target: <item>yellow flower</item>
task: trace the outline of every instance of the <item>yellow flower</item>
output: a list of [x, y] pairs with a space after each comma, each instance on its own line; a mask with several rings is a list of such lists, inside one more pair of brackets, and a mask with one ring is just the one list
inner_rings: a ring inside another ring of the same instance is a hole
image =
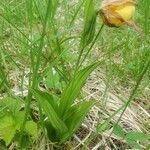
[[134, 0], [104, 0], [102, 3], [101, 10], [100, 12], [105, 24], [109, 25], [107, 26], [118, 27], [124, 24], [128, 24], [129, 23], [130, 25], [130, 20], [132, 23], [132, 19], [134, 15], [135, 11], [135, 4], [136, 4]]

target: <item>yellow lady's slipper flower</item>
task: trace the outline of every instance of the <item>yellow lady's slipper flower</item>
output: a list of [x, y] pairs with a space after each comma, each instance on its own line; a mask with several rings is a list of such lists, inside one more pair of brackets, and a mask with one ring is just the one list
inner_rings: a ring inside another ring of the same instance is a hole
[[114, 27], [118, 27], [124, 24], [130, 24], [131, 21], [132, 23], [132, 19], [134, 15], [135, 11], [135, 4], [136, 6], [135, 0], [104, 0], [102, 3], [101, 10], [100, 12], [105, 24], [107, 24], [109, 26]]

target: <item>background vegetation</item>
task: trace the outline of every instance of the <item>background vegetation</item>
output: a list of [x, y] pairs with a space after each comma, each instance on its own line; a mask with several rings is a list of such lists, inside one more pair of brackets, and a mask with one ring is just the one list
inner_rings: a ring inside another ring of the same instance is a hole
[[134, 29], [125, 26], [118, 28], [111, 28], [104, 25], [100, 16], [96, 13], [100, 8], [101, 0], [90, 0], [59, 0], [61, 1], [53, 0], [21, 0], [1, 0], [0, 3], [0, 99], [0, 149], [81, 149], [138, 149], [149, 149], [150, 123], [150, 102], [150, 25], [150, 0], [139, 0], [135, 17], [136, 21], [141, 28], [143, 33], [142, 36], [135, 32]]

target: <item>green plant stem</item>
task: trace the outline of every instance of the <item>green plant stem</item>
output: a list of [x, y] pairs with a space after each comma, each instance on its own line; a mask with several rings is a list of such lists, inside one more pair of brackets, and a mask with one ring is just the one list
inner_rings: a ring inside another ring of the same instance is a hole
[[85, 48], [86, 47], [82, 47], [79, 54], [77, 61], [75, 71], [75, 75], [76, 73], [79, 68], [78, 68], [80, 61], [82, 55]]
[[80, 62], [83, 52], [86, 47], [86, 46], [81, 48], [78, 59], [76, 64], [75, 73], [76, 75], [76, 73], [81, 66], [84, 61], [88, 55], [90, 51], [91, 51], [93, 47], [96, 42], [96, 41], [98, 38], [104, 26], [104, 24], [102, 24], [101, 27], [95, 37], [91, 44], [92, 45], [88, 48], [87, 52], [81, 62], [80, 64]]
[[101, 33], [104, 26], [104, 24], [102, 24], [101, 27], [98, 32], [96, 36], [95, 37], [95, 38], [92, 43], [88, 50], [87, 51], [84, 57], [79, 66], [80, 68], [82, 64], [85, 60], [89, 53], [92, 49], [98, 38]]

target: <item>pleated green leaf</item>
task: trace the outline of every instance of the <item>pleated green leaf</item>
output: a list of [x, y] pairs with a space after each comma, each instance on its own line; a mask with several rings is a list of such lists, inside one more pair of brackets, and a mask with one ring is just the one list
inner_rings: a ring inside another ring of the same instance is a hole
[[64, 116], [66, 111], [70, 108], [74, 101], [76, 99], [80, 92], [86, 80], [89, 75], [100, 63], [101, 62], [97, 62], [85, 68], [78, 72], [74, 78], [70, 81], [69, 85], [67, 85], [66, 89], [63, 91], [61, 99], [60, 98], [60, 103], [59, 107], [61, 114], [62, 118]]
[[60, 118], [61, 117], [59, 117], [57, 112], [58, 112], [57, 106], [52, 96], [47, 93], [39, 91], [40, 90], [32, 90], [34, 95], [39, 103], [39, 104], [42, 108], [48, 117], [49, 120], [54, 129], [59, 133], [62, 134], [66, 132], [68, 131], [66, 130], [68, 130], [66, 125], [64, 123]]
[[86, 0], [85, 4], [85, 8], [84, 15], [85, 13], [84, 26], [84, 30], [82, 35], [81, 42], [82, 46], [84, 47], [89, 44], [90, 44], [90, 43], [93, 39], [95, 33], [96, 19], [96, 12], [94, 8], [94, 4], [93, 0]]
[[78, 104], [74, 106], [72, 106], [68, 112], [68, 113], [69, 114], [65, 121], [65, 123], [67, 126], [69, 131], [69, 135], [66, 135], [69, 137], [67, 137], [64, 135], [61, 141], [62, 142], [66, 140], [66, 138], [67, 138], [71, 137], [74, 132], [79, 128], [85, 118], [85, 117], [91, 108], [95, 103], [95, 101], [85, 101], [83, 102]]

